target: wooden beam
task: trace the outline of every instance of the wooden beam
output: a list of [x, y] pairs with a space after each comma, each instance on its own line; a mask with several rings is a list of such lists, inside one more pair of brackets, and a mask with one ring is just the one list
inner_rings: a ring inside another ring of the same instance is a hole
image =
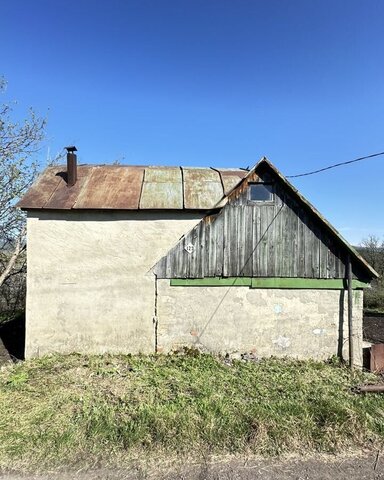
[[[341, 290], [347, 288], [347, 282], [343, 279], [323, 279], [301, 278], [280, 278], [273, 277], [269, 278], [252, 278], [252, 288], [277, 288], [281, 289], [285, 288], [290, 289], [322, 289]], [[352, 288], [355, 289], [370, 288], [369, 284], [356, 280], [352, 280]]]
[[354, 355], [353, 334], [353, 299], [352, 297], [353, 293], [352, 291], [353, 287], [352, 268], [352, 264], [350, 256], [348, 256], [347, 263], [347, 272], [348, 294], [348, 329], [349, 351], [349, 362], [350, 368], [353, 368]]
[[[170, 279], [170, 286], [197, 286], [217, 287], [222, 286], [226, 287], [231, 286], [247, 286], [253, 288], [298, 289], [332, 289], [336, 290], [347, 289], [348, 285], [347, 281], [343, 279], [320, 279], [298, 278], [262, 277], [258, 278], [244, 277], [229, 277], [225, 278], [221, 277], [199, 278], [197, 279]], [[369, 288], [370, 284], [356, 280], [352, 280], [351, 287], [355, 289]]]
[[248, 277], [229, 277], [225, 278], [221, 277], [211, 277], [213, 278], [190, 279], [170, 279], [170, 286], [205, 286], [209, 287], [232, 286], [246, 286], [251, 287], [252, 279]]

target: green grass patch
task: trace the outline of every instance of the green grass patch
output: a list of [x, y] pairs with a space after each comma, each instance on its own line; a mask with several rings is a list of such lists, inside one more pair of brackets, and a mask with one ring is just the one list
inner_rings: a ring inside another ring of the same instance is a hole
[[363, 396], [352, 393], [350, 388], [362, 382], [378, 382], [375, 376], [350, 371], [339, 364], [271, 358], [257, 363], [236, 361], [228, 365], [221, 359], [208, 355], [181, 355], [151, 356], [49, 356], [6, 367], [0, 372], [0, 466], [18, 468], [45, 468], [50, 466], [90, 464], [96, 461], [116, 464], [144, 453], [155, 455], [247, 454], [274, 455], [304, 452], [335, 452], [382, 442], [384, 438], [384, 398], [376, 394]]

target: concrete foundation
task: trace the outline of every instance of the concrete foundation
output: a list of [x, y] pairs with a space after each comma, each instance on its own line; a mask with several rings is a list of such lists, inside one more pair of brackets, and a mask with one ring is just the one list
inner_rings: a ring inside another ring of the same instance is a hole
[[[168, 280], [158, 280], [158, 351], [167, 352], [186, 346], [197, 348], [201, 350], [234, 355], [251, 352], [259, 357], [278, 356], [289, 356], [303, 359], [307, 358], [326, 359], [334, 355], [341, 355], [348, 360], [347, 293], [339, 290], [255, 289], [247, 287], [171, 287]], [[353, 311], [355, 356], [354, 363], [360, 366], [362, 362], [362, 291], [354, 291]]]

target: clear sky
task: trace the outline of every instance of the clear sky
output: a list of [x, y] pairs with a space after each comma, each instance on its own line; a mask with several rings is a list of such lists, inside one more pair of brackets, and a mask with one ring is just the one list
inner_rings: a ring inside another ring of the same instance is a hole
[[[132, 164], [238, 167], [252, 166], [264, 154], [287, 176], [384, 150], [384, 2], [369, 0], [79, 0], [1, 0], [0, 5], [0, 73], [8, 80], [8, 89], [2, 100], [13, 98], [19, 101], [17, 111], [21, 116], [29, 105], [48, 118], [48, 139], [40, 156], [45, 160], [48, 149], [52, 155], [68, 144], [77, 144], [81, 163], [109, 163], [115, 161]], [[384, 237], [384, 213], [383, 202], [384, 156], [294, 181], [299, 190], [354, 244], [370, 233]]]

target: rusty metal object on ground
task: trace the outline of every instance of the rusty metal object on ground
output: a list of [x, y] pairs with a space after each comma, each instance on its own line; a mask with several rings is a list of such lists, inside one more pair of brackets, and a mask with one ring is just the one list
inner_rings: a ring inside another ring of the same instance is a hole
[[384, 372], [384, 344], [375, 344], [370, 347], [370, 369], [371, 371], [376, 373], [380, 373]]
[[356, 390], [357, 392], [362, 393], [384, 393], [384, 384], [379, 384], [375, 385], [362, 385], [357, 387]]

